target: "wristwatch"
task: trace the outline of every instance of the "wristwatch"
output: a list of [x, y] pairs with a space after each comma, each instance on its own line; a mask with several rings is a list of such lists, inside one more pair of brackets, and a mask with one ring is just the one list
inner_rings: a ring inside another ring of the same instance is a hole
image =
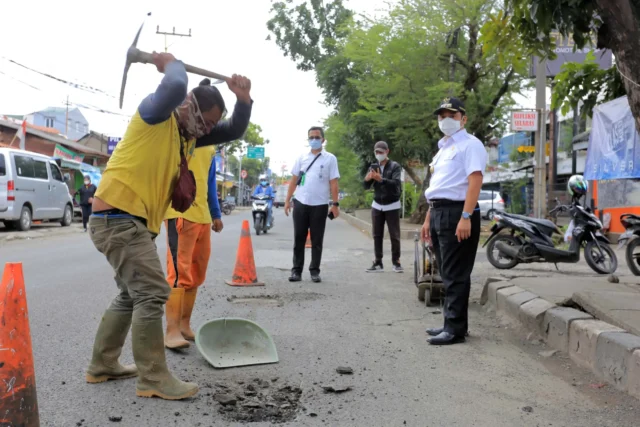
[[467, 220], [469, 220], [471, 216], [471, 214], [467, 212], [462, 212], [462, 219]]
[[331, 202], [330, 205], [332, 206], [339, 207], [339, 202]]

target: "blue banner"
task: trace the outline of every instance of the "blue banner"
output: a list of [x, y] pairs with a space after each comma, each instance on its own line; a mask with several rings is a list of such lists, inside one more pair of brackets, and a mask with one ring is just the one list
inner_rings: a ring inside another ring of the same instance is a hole
[[640, 148], [638, 144], [639, 136], [635, 126], [635, 122], [630, 109], [627, 97], [623, 97], [600, 105], [594, 109], [592, 127], [587, 154], [584, 177], [589, 180], [608, 180], [617, 179], [640, 178]]
[[113, 154], [114, 151], [118, 143], [123, 138], [115, 137], [109, 137], [108, 139], [107, 150], [107, 154], [109, 155]]

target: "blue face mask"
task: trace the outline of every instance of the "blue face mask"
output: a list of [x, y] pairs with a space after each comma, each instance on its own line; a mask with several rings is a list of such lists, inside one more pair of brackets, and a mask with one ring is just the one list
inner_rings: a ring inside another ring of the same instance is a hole
[[312, 149], [315, 150], [322, 148], [322, 139], [318, 138], [309, 138], [308, 141], [309, 144]]
[[259, 183], [263, 186], [267, 186], [268, 184], [268, 182], [266, 181], [262, 181]]

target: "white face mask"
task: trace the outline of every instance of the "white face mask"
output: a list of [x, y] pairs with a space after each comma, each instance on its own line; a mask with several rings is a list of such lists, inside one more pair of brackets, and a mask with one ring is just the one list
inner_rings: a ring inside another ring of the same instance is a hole
[[378, 161], [378, 162], [382, 162], [386, 160], [387, 159], [387, 155], [385, 154], [376, 154], [375, 156]]
[[442, 132], [447, 136], [451, 136], [452, 135], [461, 129], [462, 125], [460, 120], [456, 120], [452, 118], [445, 118], [439, 122], [439, 127]]
[[85, 185], [89, 185], [90, 183], [90, 181], [85, 180], [84, 183]]

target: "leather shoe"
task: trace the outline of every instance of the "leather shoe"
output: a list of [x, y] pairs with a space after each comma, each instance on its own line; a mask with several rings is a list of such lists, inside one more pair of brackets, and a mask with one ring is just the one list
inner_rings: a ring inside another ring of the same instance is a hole
[[298, 273], [292, 273], [290, 277], [289, 278], [289, 282], [299, 282], [303, 279], [301, 279], [301, 275]]
[[316, 274], [317, 275], [311, 275], [311, 278], [312, 282], [316, 283], [320, 283], [322, 280], [320, 276]]
[[452, 334], [444, 331], [437, 336], [427, 339], [427, 342], [432, 345], [450, 345], [460, 343], [465, 343], [465, 336], [457, 336]]
[[426, 329], [426, 333], [431, 336], [436, 336], [443, 332], [444, 331], [444, 327], [440, 327], [438, 328], [430, 328]]

